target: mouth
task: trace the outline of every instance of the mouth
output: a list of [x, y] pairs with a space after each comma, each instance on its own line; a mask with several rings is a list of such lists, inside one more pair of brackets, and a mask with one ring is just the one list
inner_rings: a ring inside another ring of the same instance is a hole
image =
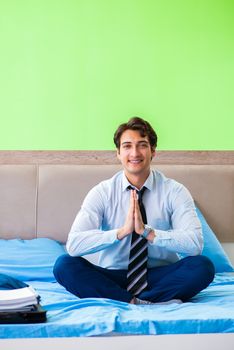
[[129, 160], [128, 162], [132, 164], [139, 164], [143, 161], [141, 159], [137, 159], [135, 160]]

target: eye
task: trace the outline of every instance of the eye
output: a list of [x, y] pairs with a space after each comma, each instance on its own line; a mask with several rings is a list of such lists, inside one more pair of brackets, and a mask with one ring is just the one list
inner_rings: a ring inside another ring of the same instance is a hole
[[148, 144], [146, 143], [141, 143], [140, 146], [142, 148], [148, 148]]
[[132, 146], [128, 144], [124, 144], [122, 147], [125, 149], [128, 149]]

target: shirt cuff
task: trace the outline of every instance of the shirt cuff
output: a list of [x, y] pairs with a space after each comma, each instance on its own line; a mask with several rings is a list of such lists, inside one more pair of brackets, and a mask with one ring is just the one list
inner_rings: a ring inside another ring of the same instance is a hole
[[103, 238], [106, 243], [108, 243], [112, 244], [120, 241], [117, 237], [117, 235], [118, 229], [113, 229], [115, 230], [103, 231]]
[[153, 245], [157, 245], [164, 246], [164, 242], [169, 240], [171, 239], [171, 235], [170, 232], [166, 231], [158, 230], [155, 230], [154, 228], [155, 236], [153, 240], [150, 244]]

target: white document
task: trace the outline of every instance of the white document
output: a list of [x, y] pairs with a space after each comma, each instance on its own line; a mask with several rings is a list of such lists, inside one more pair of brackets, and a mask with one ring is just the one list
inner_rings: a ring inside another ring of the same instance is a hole
[[29, 305], [34, 305], [38, 303], [38, 295], [34, 289], [30, 286], [29, 287], [19, 288], [20, 289], [6, 290], [0, 290], [0, 310], [7, 310], [14, 309], [19, 307], [23, 307]]

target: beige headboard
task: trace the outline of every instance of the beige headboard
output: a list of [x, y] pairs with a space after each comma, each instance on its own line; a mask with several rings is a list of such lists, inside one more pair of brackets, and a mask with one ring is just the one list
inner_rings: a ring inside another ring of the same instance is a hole
[[[88, 190], [102, 180], [108, 178], [121, 168], [115, 157], [115, 152], [70, 152], [52, 152], [6, 152], [0, 151], [0, 238], [19, 238], [49, 237], [65, 242], [72, 223]], [[185, 184], [191, 192], [194, 198], [221, 242], [234, 242], [234, 171], [233, 152], [159, 152], [152, 166], [162, 171], [167, 175]]]

